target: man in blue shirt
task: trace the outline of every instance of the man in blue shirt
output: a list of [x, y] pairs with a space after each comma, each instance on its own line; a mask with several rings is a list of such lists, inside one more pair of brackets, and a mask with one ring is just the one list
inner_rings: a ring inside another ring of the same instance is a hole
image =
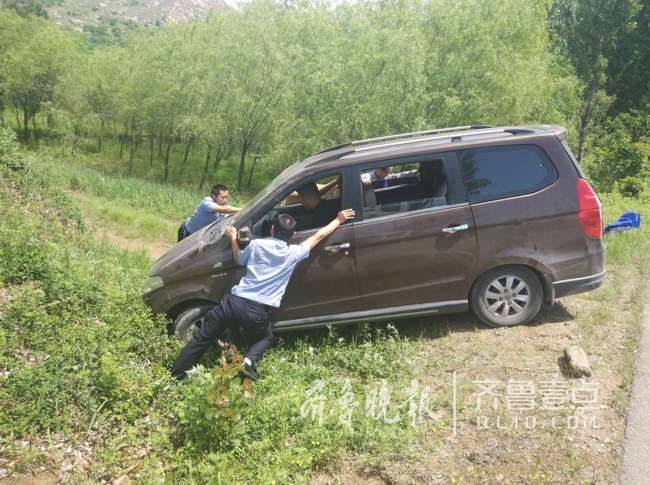
[[178, 230], [178, 242], [204, 227], [229, 215], [239, 212], [242, 209], [232, 207], [227, 205], [228, 194], [228, 190], [225, 185], [218, 184], [212, 187], [211, 196], [204, 198], [198, 207], [187, 222], [182, 223]]
[[258, 377], [256, 371], [263, 354], [269, 348], [273, 338], [272, 324], [269, 318], [271, 308], [279, 308], [290, 277], [296, 265], [308, 257], [311, 249], [328, 236], [341, 224], [354, 217], [354, 210], [348, 209], [338, 213], [336, 218], [309, 238], [298, 245], [287, 245], [295, 231], [295, 221], [290, 215], [284, 214], [275, 217], [271, 230], [271, 237], [252, 241], [243, 251], [239, 249], [236, 229], [231, 226], [226, 229], [225, 234], [231, 241], [233, 257], [236, 263], [247, 267], [247, 273], [236, 286], [232, 288], [231, 293], [223, 297], [219, 305], [207, 313], [200, 329], [183, 349], [171, 368], [171, 376], [179, 380], [185, 377], [187, 370], [191, 369], [214, 341], [218, 339], [230, 326], [241, 327], [246, 335], [255, 342], [245, 357], [242, 377], [257, 381]]

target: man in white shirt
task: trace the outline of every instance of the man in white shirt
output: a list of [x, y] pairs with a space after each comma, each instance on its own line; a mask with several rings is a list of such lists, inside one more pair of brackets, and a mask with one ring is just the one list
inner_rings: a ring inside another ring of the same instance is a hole
[[187, 370], [191, 369], [214, 341], [218, 339], [229, 326], [241, 327], [245, 335], [255, 342], [245, 357], [241, 377], [258, 381], [257, 367], [264, 353], [270, 346], [273, 338], [272, 325], [269, 316], [272, 308], [279, 308], [290, 277], [296, 265], [309, 256], [310, 251], [321, 241], [328, 236], [341, 224], [354, 217], [354, 211], [349, 209], [340, 212], [336, 218], [309, 238], [297, 245], [287, 245], [295, 231], [295, 222], [290, 215], [282, 214], [274, 219], [271, 231], [271, 237], [253, 240], [243, 251], [239, 249], [236, 229], [232, 226], [226, 228], [225, 233], [231, 242], [234, 261], [239, 265], [246, 266], [247, 270], [246, 274], [236, 286], [232, 288], [231, 293], [223, 297], [219, 305], [207, 313], [200, 329], [183, 349], [171, 368], [171, 376], [179, 380], [185, 377]]

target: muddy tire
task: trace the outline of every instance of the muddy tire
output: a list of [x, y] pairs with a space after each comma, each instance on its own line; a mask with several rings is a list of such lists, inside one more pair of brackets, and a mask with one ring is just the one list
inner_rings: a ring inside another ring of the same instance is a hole
[[196, 331], [198, 331], [206, 314], [216, 306], [213, 305], [198, 305], [184, 310], [176, 319], [174, 323], [174, 333], [178, 335], [179, 341], [188, 341]]
[[486, 324], [493, 327], [503, 327], [514, 326], [528, 323], [534, 319], [541, 307], [543, 299], [543, 288], [537, 276], [530, 270], [521, 266], [509, 265], [492, 269], [481, 276], [474, 285], [470, 298], [470, 306], [473, 312]]

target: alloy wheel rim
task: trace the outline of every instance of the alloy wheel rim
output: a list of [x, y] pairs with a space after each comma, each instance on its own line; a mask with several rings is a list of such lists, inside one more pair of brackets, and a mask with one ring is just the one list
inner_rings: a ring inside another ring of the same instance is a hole
[[489, 284], [485, 293], [485, 303], [488, 310], [493, 316], [502, 319], [510, 319], [518, 317], [525, 311], [530, 303], [530, 289], [527, 283], [522, 279], [513, 275], [507, 275], [495, 279]]

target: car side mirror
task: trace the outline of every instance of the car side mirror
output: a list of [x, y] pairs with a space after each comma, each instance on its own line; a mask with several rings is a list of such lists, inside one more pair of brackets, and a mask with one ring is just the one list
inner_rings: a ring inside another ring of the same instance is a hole
[[238, 232], [238, 241], [241, 247], [242, 246], [246, 246], [250, 243], [251, 239], [251, 229], [247, 226], [243, 226], [245, 227], [240, 228]]

